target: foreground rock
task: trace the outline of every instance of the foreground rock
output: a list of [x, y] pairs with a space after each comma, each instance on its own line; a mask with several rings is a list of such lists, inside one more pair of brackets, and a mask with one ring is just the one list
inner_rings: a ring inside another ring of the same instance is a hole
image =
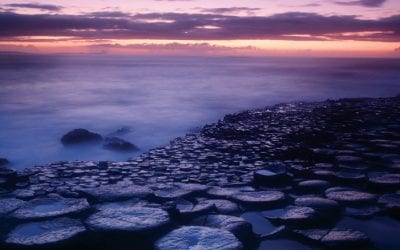
[[8, 214], [11, 212], [12, 212], [20, 207], [25, 204], [25, 202], [21, 200], [13, 198], [2, 198], [4, 199], [0, 199], [0, 217]]
[[61, 138], [61, 142], [65, 145], [78, 144], [83, 143], [98, 142], [102, 140], [102, 136], [96, 133], [88, 131], [89, 130], [83, 129], [74, 129], [66, 134]]
[[84, 223], [93, 231], [106, 232], [129, 232], [143, 234], [145, 233], [150, 234], [156, 232], [165, 227], [170, 223], [168, 213], [161, 209], [144, 207], [131, 207], [130, 209], [126, 208], [122, 210], [114, 209], [116, 210], [102, 210], [90, 216]]
[[81, 213], [89, 209], [89, 205], [86, 199], [70, 199], [58, 197], [53, 197], [49, 198], [41, 198], [35, 199], [26, 203], [21, 207], [11, 214], [12, 217], [23, 220], [31, 220], [47, 218], [72, 214], [76, 214]]
[[210, 249], [233, 250], [242, 249], [242, 245], [238, 239], [231, 233], [225, 230], [213, 228], [197, 226], [187, 226], [175, 230], [166, 235], [159, 240], [155, 244], [155, 249], [164, 250], [191, 249]]
[[370, 242], [367, 236], [363, 233], [355, 230], [343, 229], [333, 229], [321, 239], [321, 242], [327, 246], [333, 249], [344, 248], [350, 249], [351, 248], [356, 248], [360, 249], [360, 248], [368, 246]]
[[[400, 249], [400, 243], [394, 236], [399, 219], [400, 129], [400, 98], [346, 99], [316, 103], [303, 103], [281, 104], [261, 109], [232, 114], [214, 124], [207, 125], [200, 131], [173, 140], [169, 145], [151, 150], [134, 159], [123, 162], [93, 161], [56, 162], [48, 165], [29, 168], [19, 172], [0, 167], [0, 214], [2, 221], [0, 228], [0, 249], [11, 249], [4, 241], [13, 228], [27, 224], [26, 220], [43, 220], [53, 216], [64, 216], [65, 203], [49, 201], [35, 205], [33, 201], [46, 197], [53, 198], [55, 194], [74, 200], [85, 198], [90, 202], [90, 207], [80, 212], [67, 212], [68, 216], [86, 221], [88, 229], [78, 247], [56, 243], [64, 249], [152, 249], [156, 241], [165, 242], [164, 246], [178, 249], [182, 246], [204, 248], [235, 248], [242, 245], [247, 249], [267, 248], [276, 249], [296, 248], [369, 249], [369, 242], [363, 231], [369, 235], [377, 249], [388, 249], [388, 244], [394, 249]], [[23, 209], [23, 214], [38, 213], [42, 215], [18, 219], [12, 216]], [[348, 220], [352, 223], [342, 225], [347, 229], [333, 228]], [[248, 226], [239, 217], [252, 224], [252, 232], [248, 232]], [[165, 240], [159, 238], [164, 234], [177, 236]], [[194, 223], [201, 227], [186, 227]]]
[[73, 238], [84, 232], [86, 229], [79, 220], [67, 218], [60, 218], [48, 221], [35, 222], [19, 225], [7, 235], [5, 242], [8, 246], [7, 247], [19, 249], [21, 247], [30, 247], [39, 249], [50, 246], [54, 248], [59, 247], [68, 247], [66, 246], [74, 247]]
[[209, 215], [203, 216], [197, 218], [193, 220], [190, 224], [199, 226], [203, 226], [217, 228], [226, 230], [232, 233], [239, 239], [244, 240], [248, 239], [252, 237], [252, 228], [251, 224], [240, 217], [224, 215]]
[[234, 199], [240, 202], [245, 205], [256, 207], [265, 208], [269, 208], [278, 206], [282, 204], [285, 200], [285, 194], [281, 192], [277, 191], [260, 191], [258, 192], [244, 192], [238, 193], [232, 196], [233, 198]]
[[116, 184], [112, 185], [106, 185], [99, 187], [94, 188], [78, 189], [77, 191], [85, 195], [90, 201], [99, 202], [126, 200], [133, 198], [142, 198], [152, 194], [152, 190], [148, 188], [143, 186], [131, 185], [123, 185]]

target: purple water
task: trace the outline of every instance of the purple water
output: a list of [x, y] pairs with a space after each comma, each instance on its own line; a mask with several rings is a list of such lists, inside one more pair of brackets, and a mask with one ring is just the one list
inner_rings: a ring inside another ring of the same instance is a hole
[[[301, 100], [312, 101], [344, 97], [386, 97], [400, 93], [400, 61], [395, 59], [335, 59], [247, 58], [161, 57], [107, 56], [49, 56], [27, 55], [0, 55], [0, 157], [5, 157], [14, 163], [12, 167], [20, 169], [37, 164], [43, 164], [61, 160], [126, 160], [154, 147], [165, 145], [172, 139], [194, 130], [198, 127], [217, 120], [227, 113], [284, 102]], [[106, 135], [112, 133], [122, 127], [129, 127], [130, 131], [119, 136], [136, 144], [142, 150], [136, 153], [119, 153], [105, 150], [100, 146], [64, 147], [59, 140], [64, 133], [75, 128], [85, 128]]]

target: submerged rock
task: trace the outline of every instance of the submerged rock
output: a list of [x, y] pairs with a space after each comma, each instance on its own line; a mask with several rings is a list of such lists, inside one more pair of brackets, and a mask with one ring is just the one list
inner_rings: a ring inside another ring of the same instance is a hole
[[242, 249], [242, 245], [238, 239], [231, 233], [229, 231], [213, 228], [198, 226], [186, 226], [175, 230], [169, 233], [160, 239], [155, 243], [155, 249], [164, 250], [191, 249], [210, 249], [229, 250], [233, 250]]
[[19, 225], [8, 234], [5, 241], [5, 243], [14, 247], [36, 247], [37, 249], [49, 246], [56, 248], [61, 246], [65, 247], [68, 246], [68, 241], [79, 234], [86, 230], [82, 223], [78, 220], [67, 218], [59, 218], [52, 220], [39, 222], [35, 222], [24, 224]]
[[12, 213], [11, 216], [18, 219], [31, 220], [47, 218], [66, 215], [71, 214], [77, 214], [82, 212], [90, 208], [90, 207], [86, 199], [79, 199], [56, 197], [51, 197], [47, 198], [38, 198], [25, 203], [24, 205]]
[[66, 134], [61, 138], [61, 142], [65, 145], [94, 142], [98, 142], [102, 140], [102, 136], [96, 133], [91, 132], [85, 129], [74, 129]]
[[119, 210], [118, 209], [108, 210], [102, 210], [88, 217], [85, 223], [92, 231], [106, 232], [104, 231], [113, 232], [111, 231], [118, 232], [122, 231], [125, 232], [148, 233], [155, 232], [169, 225], [170, 221], [169, 217], [167, 212], [163, 210], [158, 208], [140, 207], [132, 207]]
[[104, 143], [103, 147], [106, 149], [117, 151], [121, 151], [130, 152], [139, 150], [139, 148], [135, 145], [129, 142], [117, 137], [106, 137]]

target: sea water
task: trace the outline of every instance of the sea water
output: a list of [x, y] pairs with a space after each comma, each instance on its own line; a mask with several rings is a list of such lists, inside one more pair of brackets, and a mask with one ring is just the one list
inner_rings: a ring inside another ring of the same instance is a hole
[[[226, 114], [252, 108], [260, 108], [277, 103], [296, 101], [312, 101], [348, 97], [384, 97], [393, 96], [400, 93], [400, 60], [393, 59], [305, 58], [256, 58], [234, 57], [154, 57], [87, 55], [46, 55], [4, 54], [0, 57], [0, 156], [10, 160], [16, 169], [63, 160], [126, 160], [152, 148], [168, 144], [170, 140], [194, 131], [205, 124], [217, 121]], [[123, 153], [105, 150], [101, 145], [89, 145], [66, 147], [61, 144], [60, 139], [64, 133], [76, 128], [84, 128], [104, 136], [115, 135], [133, 143], [139, 147], [140, 151], [133, 153]]]

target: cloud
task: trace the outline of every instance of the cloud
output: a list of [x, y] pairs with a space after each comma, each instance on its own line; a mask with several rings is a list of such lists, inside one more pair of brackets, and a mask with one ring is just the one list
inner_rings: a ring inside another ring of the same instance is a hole
[[244, 53], [249, 54], [256, 54], [263, 51], [251, 46], [236, 47], [222, 46], [212, 45], [208, 43], [194, 43], [190, 44], [186, 43], [182, 43], [172, 42], [174, 43], [160, 44], [149, 43], [139, 44], [133, 44], [123, 45], [116, 43], [112, 43], [96, 44], [85, 47], [88, 48], [90, 53], [109, 53], [116, 54], [120, 53], [125, 54], [130, 54], [163, 55], [223, 55], [227, 54], [232, 55], [237, 54], [239, 55]]
[[18, 4], [7, 4], [6, 6], [14, 8], [26, 8], [43, 10], [48, 11], [54, 11], [56, 12], [61, 10], [62, 8], [61, 6], [46, 4], [27, 3], [26, 3], [22, 3]]
[[358, 5], [368, 7], [379, 7], [383, 5], [386, 1], [387, 0], [357, 0], [353, 1], [336, 1], [335, 3], [342, 5]]
[[224, 14], [231, 14], [236, 13], [245, 12], [249, 14], [253, 13], [257, 11], [261, 10], [261, 8], [257, 8], [241, 7], [230, 7], [228, 8], [197, 8], [199, 9], [204, 13]]
[[327, 16], [311, 13], [292, 12], [266, 16], [238, 16], [215, 14], [156, 13], [137, 14], [132, 16], [121, 13], [93, 15], [53, 15], [49, 14], [29, 15], [6, 12], [0, 12], [0, 37], [37, 36], [68, 36], [89, 39], [160, 39], [183, 40], [223, 40], [256, 39], [299, 40], [355, 40], [400, 42], [400, 15], [373, 20], [367, 20], [352, 16]]
[[397, 53], [400, 53], [400, 47], [399, 47], [393, 50]]

